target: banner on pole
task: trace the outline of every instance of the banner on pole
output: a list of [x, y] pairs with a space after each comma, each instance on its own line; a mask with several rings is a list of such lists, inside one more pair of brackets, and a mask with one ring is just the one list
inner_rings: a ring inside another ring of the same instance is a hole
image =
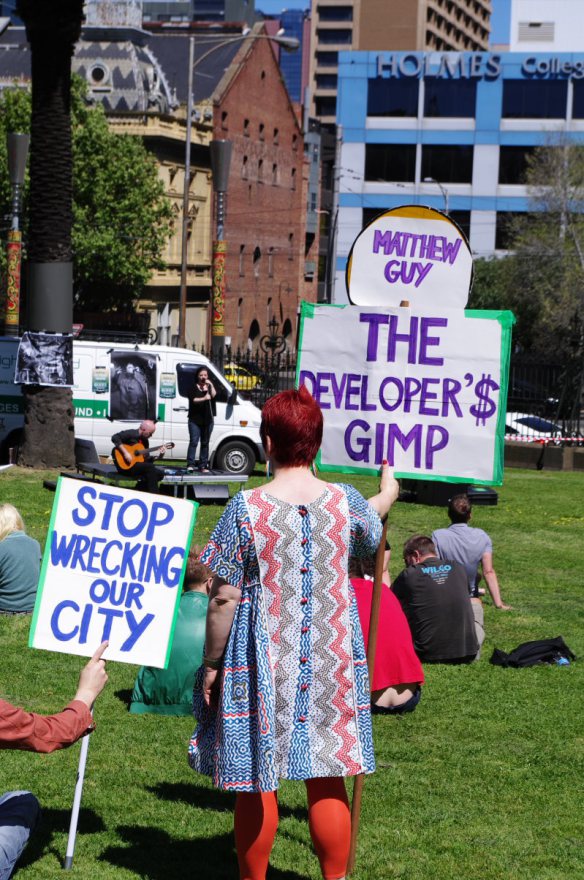
[[297, 383], [305, 385], [324, 411], [323, 441], [317, 463], [322, 470], [376, 474], [384, 458], [395, 468], [396, 476], [500, 485], [503, 474], [504, 432], [511, 331], [514, 318], [511, 312], [414, 309], [302, 304]]
[[110, 640], [105, 659], [166, 668], [192, 531], [195, 523], [197, 505], [191, 502], [94, 483], [83, 483], [61, 476], [57, 485], [29, 639], [30, 647], [90, 657], [102, 640]]

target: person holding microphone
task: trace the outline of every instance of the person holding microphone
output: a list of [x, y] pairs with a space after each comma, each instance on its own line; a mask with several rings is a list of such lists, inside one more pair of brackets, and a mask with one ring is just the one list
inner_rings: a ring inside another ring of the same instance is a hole
[[192, 473], [195, 469], [196, 452], [200, 441], [200, 460], [199, 469], [202, 474], [209, 473], [209, 442], [213, 427], [216, 410], [215, 400], [216, 390], [210, 380], [207, 368], [202, 366], [197, 373], [194, 388], [189, 403], [188, 426], [190, 440], [187, 453], [187, 472]]

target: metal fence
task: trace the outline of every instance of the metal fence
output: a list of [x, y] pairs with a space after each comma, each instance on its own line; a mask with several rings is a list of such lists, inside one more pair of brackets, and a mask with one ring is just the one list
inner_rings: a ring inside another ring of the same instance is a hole
[[[510, 371], [506, 419], [506, 439], [527, 442], [553, 443], [559, 445], [584, 445], [584, 436], [582, 367], [577, 365], [544, 364], [515, 356], [512, 361]], [[274, 394], [294, 387], [296, 372], [296, 354], [288, 351], [282, 353], [237, 351], [226, 348], [218, 358], [202, 350], [242, 395], [260, 407]]]
[[254, 353], [226, 348], [217, 356], [202, 348], [201, 353], [206, 355], [216, 367], [239, 392], [243, 397], [250, 400], [257, 406], [261, 408], [268, 398], [281, 391], [293, 388], [295, 383], [297, 355], [287, 350], [281, 353], [263, 352], [259, 351]]
[[523, 357], [514, 356], [511, 363], [508, 393], [506, 421], [506, 438], [519, 441], [549, 443], [560, 445], [584, 445], [583, 394], [583, 377], [582, 364], [577, 362], [565, 364], [546, 364]]

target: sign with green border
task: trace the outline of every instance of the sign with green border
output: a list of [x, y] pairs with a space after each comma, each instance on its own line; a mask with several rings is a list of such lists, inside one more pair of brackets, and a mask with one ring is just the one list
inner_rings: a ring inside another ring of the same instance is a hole
[[320, 405], [324, 415], [324, 435], [316, 465], [324, 471], [377, 474], [383, 459], [395, 468], [396, 476], [500, 486], [503, 475], [504, 433], [511, 337], [514, 316], [509, 311], [438, 310], [403, 307], [328, 306], [302, 303], [296, 385], [304, 384]]
[[91, 657], [102, 641], [109, 640], [105, 659], [164, 668], [168, 663], [187, 559], [198, 506], [193, 502], [104, 485], [83, 483], [61, 476], [57, 485], [29, 638], [29, 647]]

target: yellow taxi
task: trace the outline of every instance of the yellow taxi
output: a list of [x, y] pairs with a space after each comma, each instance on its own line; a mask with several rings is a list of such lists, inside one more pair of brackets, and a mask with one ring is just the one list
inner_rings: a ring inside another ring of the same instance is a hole
[[228, 382], [236, 389], [240, 391], [250, 391], [256, 388], [261, 383], [261, 377], [251, 372], [243, 367], [233, 363], [225, 364], [224, 375]]

